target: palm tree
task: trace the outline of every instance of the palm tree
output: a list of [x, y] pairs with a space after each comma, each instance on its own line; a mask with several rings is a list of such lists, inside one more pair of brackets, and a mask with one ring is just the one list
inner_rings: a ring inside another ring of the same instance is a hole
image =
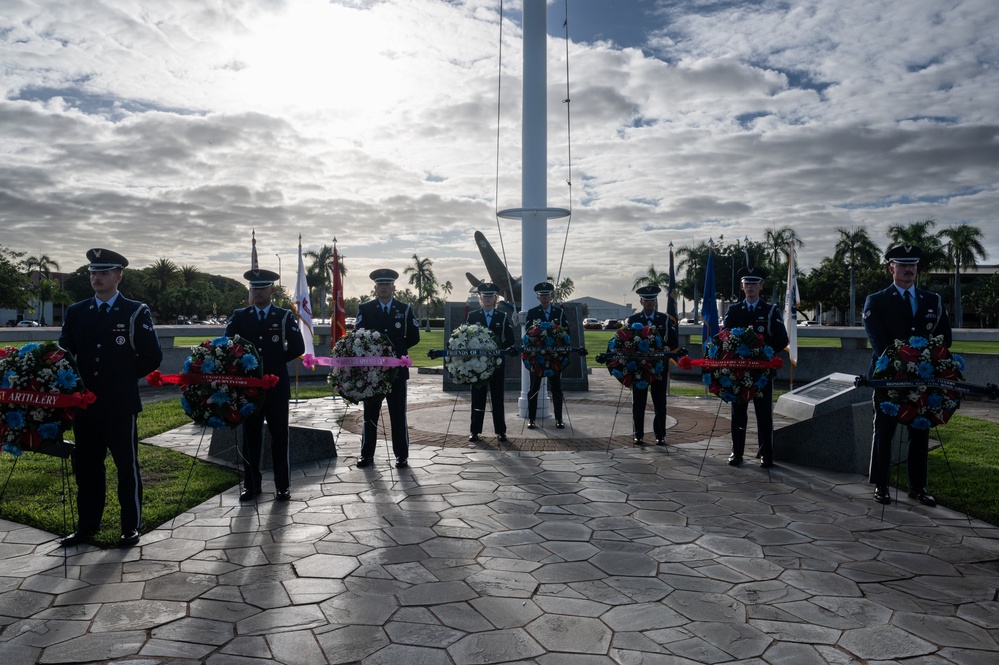
[[415, 286], [419, 305], [425, 315], [427, 331], [430, 327], [429, 316], [424, 304], [434, 297], [437, 287], [437, 281], [432, 269], [433, 262], [429, 258], [421, 259], [414, 253], [413, 258], [413, 265], [405, 267], [404, 274], [410, 274], [409, 284]]
[[963, 327], [963, 313], [961, 299], [961, 270], [977, 267], [977, 259], [987, 259], [987, 253], [982, 243], [983, 235], [980, 229], [965, 223], [941, 230], [940, 235], [949, 239], [946, 248], [948, 258], [954, 268], [955, 273], [954, 292], [954, 317], [955, 327]]
[[[319, 319], [326, 319], [326, 294], [332, 291], [330, 269], [332, 268], [333, 250], [333, 245], [322, 245], [318, 252], [310, 251], [304, 252], [304, 256], [313, 260], [310, 266], [306, 267], [306, 279], [308, 286], [319, 290], [319, 298], [313, 298], [313, 302], [320, 302]], [[345, 272], [341, 267], [341, 273]]]
[[45, 278], [51, 278], [52, 269], [59, 270], [59, 264], [48, 256], [44, 254], [36, 257], [30, 256], [24, 260], [24, 264], [28, 273], [36, 270]]
[[936, 234], [931, 233], [931, 229], [936, 225], [935, 220], [926, 219], [914, 222], [906, 226], [896, 224], [889, 227], [887, 234], [891, 246], [902, 244], [914, 245], [920, 248], [922, 255], [919, 265], [919, 273], [925, 273], [940, 269], [949, 269], [950, 266], [947, 255], [942, 243]]
[[668, 289], [669, 283], [669, 276], [668, 272], [660, 272], [656, 270], [655, 265], [651, 263], [646, 273], [634, 281], [632, 287], [632, 291], [645, 286], [657, 286], [664, 290]]
[[[678, 286], [683, 297], [692, 292], [695, 322], [700, 310], [698, 292], [699, 284], [704, 284], [708, 253], [710, 249], [707, 242], [701, 241], [697, 246], [682, 246], [676, 249], [675, 256], [677, 262], [675, 267], [677, 271], [684, 270], [685, 277], [679, 281]], [[665, 277], [665, 284], [668, 289], [668, 271]], [[710, 295], [717, 298], [717, 293]]]
[[793, 228], [789, 226], [785, 226], [778, 229], [771, 229], [766, 231], [763, 243], [767, 256], [767, 261], [771, 276], [770, 281], [772, 285], [772, 302], [777, 303], [778, 288], [781, 281], [781, 275], [786, 273], [787, 263], [787, 247], [790, 242], [796, 250], [804, 246], [804, 241], [799, 238]]
[[854, 270], [863, 265], [877, 265], [880, 260], [880, 250], [870, 237], [866, 227], [856, 227], [852, 229], [838, 227], [836, 230], [840, 237], [835, 247], [834, 260], [847, 265], [850, 273], [850, 295], [849, 326], [855, 326], [855, 309], [856, 295]]
[[169, 287], [177, 281], [180, 275], [180, 271], [174, 263], [168, 259], [164, 258], [160, 258], [155, 262], [146, 270], [147, 280], [163, 294]]
[[569, 298], [574, 290], [574, 283], [572, 279], [568, 277], [561, 280], [557, 285], [553, 293], [553, 301], [561, 303]]
[[36, 257], [30, 256], [24, 260], [24, 264], [29, 276], [34, 271], [39, 272], [39, 281], [35, 288], [38, 295], [39, 305], [39, 313], [38, 318], [44, 325], [45, 321], [45, 305], [49, 298], [47, 294], [51, 292], [52, 287], [50, 285], [44, 290], [40, 288], [45, 281], [49, 281], [51, 277], [52, 269], [59, 270], [59, 264], [47, 255], [43, 254]]

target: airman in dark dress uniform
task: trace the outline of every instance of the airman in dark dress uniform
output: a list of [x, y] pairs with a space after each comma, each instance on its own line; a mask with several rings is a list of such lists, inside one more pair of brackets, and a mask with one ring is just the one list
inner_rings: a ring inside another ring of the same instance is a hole
[[[951, 347], [952, 331], [948, 314], [939, 295], [914, 286], [918, 263], [922, 254], [920, 248], [910, 245], [899, 245], [888, 250], [884, 256], [894, 283], [887, 288], [866, 298], [863, 313], [864, 326], [872, 348], [872, 357], [867, 378], [873, 377], [876, 360], [898, 339], [907, 339], [913, 336], [929, 336], [944, 335], [944, 346]], [[875, 487], [874, 500], [882, 504], [889, 504], [891, 500], [888, 486], [892, 443], [897, 424], [896, 418], [879, 410], [875, 394], [874, 403], [874, 429], [869, 480]], [[926, 491], [927, 477], [929, 431], [908, 427], [908, 466], [909, 496], [925, 506], [936, 506], [936, 499]]]
[[[543, 282], [535, 285], [534, 289], [540, 305], [527, 311], [525, 318], [528, 330], [538, 322], [549, 322], [554, 326], [568, 327], [568, 320], [563, 309], [552, 304], [552, 296], [555, 286], [548, 282]], [[551, 392], [555, 418], [555, 428], [564, 429], [562, 417], [563, 408], [563, 396], [560, 373], [556, 372], [546, 379]], [[528, 429], [535, 429], [539, 394], [541, 390], [542, 381], [546, 378], [532, 373], [530, 377], [530, 382], [528, 400]]]
[[[739, 270], [737, 274], [740, 279], [746, 299], [729, 308], [723, 321], [723, 328], [749, 328], [763, 337], [764, 343], [772, 348], [776, 353], [786, 348], [789, 342], [788, 334], [782, 318], [782, 313], [776, 305], [766, 302], [760, 298], [763, 283], [768, 274], [765, 269], [757, 267], [746, 267]], [[759, 450], [762, 468], [773, 467], [773, 380], [757, 392], [752, 400], [757, 422]], [[732, 403], [731, 422], [732, 451], [728, 459], [728, 465], [738, 466], [742, 463], [748, 422], [748, 403], [741, 400]]]
[[[483, 430], [487, 392], [491, 399], [493, 427], [499, 441], [507, 441], [504, 400], [505, 356], [501, 356], [502, 362], [495, 369], [489, 380], [483, 386], [471, 386], [471, 420], [469, 442], [481, 441], [479, 435]], [[511, 320], [507, 313], [496, 309], [497, 295], [500, 287], [490, 282], [482, 282], [477, 287], [481, 308], [469, 313], [466, 323], [480, 325], [488, 329], [494, 337], [498, 348], [505, 349], [515, 346], [516, 339]]]
[[[374, 283], [375, 299], [360, 304], [355, 323], [355, 329], [377, 330], [391, 341], [397, 358], [406, 355], [409, 349], [419, 343], [420, 337], [419, 323], [412, 305], [394, 299], [395, 283], [399, 275], [396, 271], [389, 269], [378, 269], [369, 274]], [[407, 384], [409, 376], [409, 367], [399, 367], [392, 389], [387, 398], [375, 397], [364, 400], [364, 423], [360, 457], [356, 467], [361, 468], [372, 466], [377, 440], [377, 427], [383, 398], [387, 403], [391, 425], [392, 446], [397, 468], [408, 468], [409, 442], [407, 416]]]
[[[644, 445], [645, 417], [647, 398], [651, 394], [654, 412], [653, 429], [657, 445], [665, 446], [668, 384], [668, 366], [661, 379], [650, 383], [647, 389], [632, 388], [633, 410], [633, 440], [636, 445]], [[625, 321], [628, 326], [638, 323], [654, 327], [667, 349], [676, 349], [679, 345], [679, 338], [676, 323], [671, 320], [669, 316], [657, 310], [657, 299], [661, 291], [660, 287], [652, 285], [642, 287], [636, 290], [642, 305], [642, 311], [632, 315]]]
[[163, 354], [152, 322], [150, 310], [145, 304], [126, 298], [117, 291], [128, 260], [119, 253], [105, 249], [92, 249], [87, 252], [90, 280], [96, 296], [79, 302], [68, 308], [58, 343], [76, 357], [84, 386], [95, 394], [97, 400], [87, 408], [78, 410], [74, 422], [75, 446], [72, 461], [78, 488], [79, 520], [76, 531], [62, 540], [64, 546], [88, 541], [100, 528], [106, 500], [106, 455], [109, 450], [117, 468], [119, 502], [121, 507], [121, 546], [132, 546], [139, 542], [141, 526], [142, 484], [138, 462], [138, 442], [136, 418], [142, 408], [137, 381], [159, 367]]
[[244, 441], [243, 461], [245, 486], [239, 500], [248, 502], [260, 494], [262, 485], [260, 463], [265, 419], [270, 434], [276, 501], [290, 500], [289, 404], [291, 393], [287, 363], [305, 353], [305, 345], [295, 312], [271, 304], [279, 274], [268, 270], [249, 270], [243, 276], [248, 282], [253, 305], [234, 311], [224, 333], [230, 337], [237, 335], [253, 343], [261, 357], [264, 374], [272, 374], [278, 377], [278, 384], [267, 390], [262, 409], [246, 418], [243, 423]]

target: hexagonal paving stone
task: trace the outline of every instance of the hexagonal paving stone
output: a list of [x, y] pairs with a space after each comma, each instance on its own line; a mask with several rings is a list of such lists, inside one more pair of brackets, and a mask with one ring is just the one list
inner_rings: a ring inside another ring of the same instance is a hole
[[596, 619], [563, 615], [548, 615], [541, 616], [526, 627], [529, 633], [546, 649], [550, 651], [577, 653], [604, 654], [610, 645], [612, 633], [607, 625]]
[[447, 648], [456, 665], [485, 665], [512, 662], [536, 657], [546, 652], [524, 629], [512, 629], [471, 634]]
[[343, 579], [360, 566], [359, 560], [354, 557], [320, 554], [315, 554], [291, 563], [295, 571], [300, 577], [315, 577], [320, 578]]

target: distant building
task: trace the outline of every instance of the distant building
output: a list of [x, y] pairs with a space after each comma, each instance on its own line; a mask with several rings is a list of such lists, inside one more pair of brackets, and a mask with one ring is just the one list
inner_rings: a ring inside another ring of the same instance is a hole
[[586, 306], [588, 312], [587, 317], [601, 320], [610, 319], [624, 319], [634, 313], [634, 307], [630, 304], [623, 305], [591, 297], [582, 297], [567, 301], [567, 303], [574, 303]]

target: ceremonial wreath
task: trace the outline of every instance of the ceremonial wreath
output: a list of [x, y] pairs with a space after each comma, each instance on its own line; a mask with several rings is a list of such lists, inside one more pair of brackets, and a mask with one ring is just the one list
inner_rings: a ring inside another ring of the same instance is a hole
[[353, 362], [331, 363], [331, 370], [326, 379], [336, 393], [348, 401], [355, 404], [369, 398], [388, 395], [398, 374], [398, 366], [407, 364], [408, 358], [397, 359], [391, 341], [379, 332], [362, 329], [348, 331], [334, 346], [332, 353], [333, 359], [352, 359]]
[[685, 370], [697, 365], [703, 367], [702, 380], [709, 392], [729, 403], [739, 401], [750, 402], [759, 390], [765, 388], [772, 379], [773, 372], [782, 366], [781, 358], [775, 356], [775, 350], [764, 342], [763, 338], [751, 329], [738, 327], [720, 331], [707, 345], [704, 359], [681, 358], [680, 365]]
[[40, 447], [43, 441], [61, 440], [62, 434], [72, 425], [76, 408], [86, 408], [96, 397], [84, 388], [73, 355], [53, 342], [31, 342], [19, 348], [11, 346], [0, 348], [0, 440], [3, 451], [19, 457], [23, 448], [34, 449]]
[[[657, 352], [664, 351], [664, 342], [654, 327], [635, 322], [629, 327], [619, 328], [608, 343], [606, 365], [610, 373], [625, 386], [641, 390], [646, 389], [651, 382], [662, 379], [665, 368], [665, 358], [652, 356]], [[602, 355], [597, 357], [597, 362], [604, 362]]]
[[549, 377], [559, 374], [569, 365], [570, 335], [567, 327], [545, 321], [540, 321], [528, 329], [522, 339], [521, 359], [525, 368], [534, 376]]
[[477, 351], [494, 352], [498, 350], [498, 346], [492, 333], [485, 327], [478, 324], [462, 324], [452, 331], [447, 345], [448, 351], [457, 351], [455, 355], [445, 355], [444, 367], [455, 383], [477, 385], [488, 380], [503, 361], [501, 355], [488, 354], [478, 355], [464, 355], [462, 351], [476, 352]]
[[[965, 362], [960, 355], [951, 353], [946, 347], [942, 336], [922, 337], [914, 336], [904, 340], [896, 340], [876, 361], [873, 379], [878, 380], [911, 381], [919, 382], [939, 379], [962, 381]], [[960, 393], [942, 388], [923, 385], [894, 388], [877, 388], [875, 394], [878, 407], [882, 412], [915, 429], [927, 430], [934, 425], [946, 424], [960, 405]]]
[[246, 418], [258, 412], [263, 404], [266, 389], [274, 387], [278, 380], [276, 376], [264, 375], [258, 352], [252, 343], [238, 336], [231, 337], [221, 336], [191, 348], [191, 355], [185, 360], [182, 374], [164, 375], [157, 370], [146, 376], [148, 384], [156, 386], [166, 383], [180, 384], [181, 389], [181, 405], [186, 414], [198, 425], [216, 428], [237, 426]]

